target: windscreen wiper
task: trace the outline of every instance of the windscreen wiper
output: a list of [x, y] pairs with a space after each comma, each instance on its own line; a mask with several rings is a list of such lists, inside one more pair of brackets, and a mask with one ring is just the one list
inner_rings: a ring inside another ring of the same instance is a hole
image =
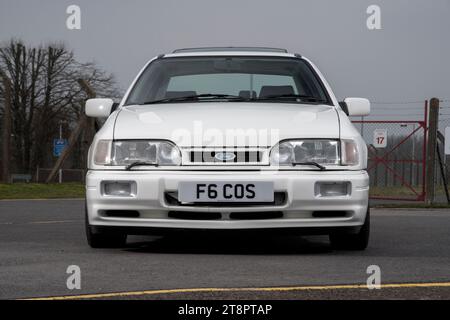
[[327, 169], [325, 167], [321, 165], [316, 162], [295, 162], [291, 164], [294, 166], [299, 165], [310, 165], [315, 166], [321, 170], [322, 171]]
[[295, 94], [281, 94], [277, 95], [270, 95], [259, 98], [256, 100], [272, 100], [288, 98], [294, 98], [299, 99], [304, 101], [313, 102], [326, 102], [326, 101], [320, 98], [312, 96], [307, 95]]
[[125, 170], [130, 170], [134, 167], [139, 166], [153, 166], [157, 167], [158, 165], [155, 163], [139, 161], [137, 161], [130, 164], [125, 167]]
[[149, 101], [141, 103], [139, 104], [143, 105], [148, 104], [169, 103], [172, 102], [193, 101], [198, 100], [203, 98], [216, 99], [223, 99], [237, 101], [245, 101], [250, 100], [243, 97], [239, 96], [224, 94], [200, 94], [198, 95], [194, 95], [178, 97], [168, 98], [156, 100]]

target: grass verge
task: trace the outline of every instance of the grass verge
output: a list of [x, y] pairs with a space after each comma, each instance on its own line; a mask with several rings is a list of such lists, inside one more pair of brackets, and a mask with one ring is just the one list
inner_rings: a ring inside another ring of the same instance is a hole
[[59, 184], [55, 183], [50, 184], [36, 183], [15, 183], [13, 184], [0, 184], [0, 199], [46, 199], [69, 198], [84, 198], [85, 194], [85, 188], [84, 184], [78, 183], [63, 183]]

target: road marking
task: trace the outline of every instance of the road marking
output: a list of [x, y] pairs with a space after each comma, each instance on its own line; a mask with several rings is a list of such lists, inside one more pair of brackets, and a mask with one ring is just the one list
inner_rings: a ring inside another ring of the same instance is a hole
[[50, 224], [63, 223], [80, 222], [84, 220], [49, 220], [47, 221], [35, 221], [18, 223], [12, 222], [0, 222], [0, 225], [21, 225], [38, 224]]
[[[115, 297], [127, 297], [148, 295], [171, 294], [176, 293], [221, 292], [281, 292], [296, 291], [319, 290], [359, 289], [367, 289], [367, 284], [353, 284], [351, 285], [329, 285], [282, 287], [260, 287], [238, 288], [197, 288], [175, 289], [148, 290], [144, 291], [134, 291], [122, 292], [102, 293], [77, 295], [63, 296], [43, 297], [23, 299], [18, 300], [61, 300], [84, 299], [112, 298]], [[387, 284], [382, 284], [380, 288], [412, 288], [435, 287], [450, 287], [450, 282], [441, 282], [439, 283], [409, 283]]]
[[84, 221], [82, 220], [49, 220], [47, 221], [38, 221], [28, 222], [25, 224], [47, 224], [62, 223], [75, 222]]

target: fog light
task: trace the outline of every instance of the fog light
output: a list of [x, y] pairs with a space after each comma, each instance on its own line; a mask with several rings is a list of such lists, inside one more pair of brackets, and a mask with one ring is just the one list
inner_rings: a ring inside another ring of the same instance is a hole
[[342, 196], [349, 195], [351, 190], [351, 187], [350, 182], [318, 182], [316, 183], [315, 192], [316, 196], [328, 197], [333, 196]]
[[133, 182], [113, 181], [109, 181], [107, 182], [103, 182], [103, 193], [104, 195], [113, 196], [131, 196], [135, 195], [135, 183]]

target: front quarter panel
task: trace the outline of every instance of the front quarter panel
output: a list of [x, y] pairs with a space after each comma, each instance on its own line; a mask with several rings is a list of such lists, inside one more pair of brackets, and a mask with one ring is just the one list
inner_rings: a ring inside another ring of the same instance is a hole
[[366, 142], [365, 141], [360, 134], [360, 133], [355, 127], [349, 118], [342, 110], [337, 110], [338, 114], [340, 123], [340, 133], [341, 139], [351, 139], [356, 141], [358, 145], [359, 152], [359, 162], [361, 165], [357, 167], [351, 169], [363, 170], [367, 168], [367, 158], [368, 154]]
[[93, 162], [94, 157], [93, 156], [96, 144], [100, 140], [113, 140], [114, 136], [114, 128], [117, 117], [121, 110], [116, 110], [110, 115], [101, 128], [95, 135], [88, 152], [88, 161], [87, 165], [89, 169], [100, 169], [104, 167], [95, 165], [94, 160]]

